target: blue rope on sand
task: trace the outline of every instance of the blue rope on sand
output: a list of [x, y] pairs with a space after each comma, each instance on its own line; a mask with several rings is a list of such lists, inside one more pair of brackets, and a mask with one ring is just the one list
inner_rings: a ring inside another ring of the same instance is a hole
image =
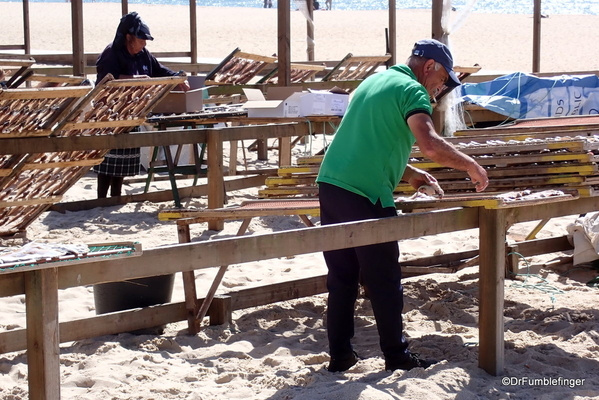
[[[512, 252], [507, 254], [510, 255], [514, 254], [520, 257], [526, 263], [527, 273], [521, 274], [515, 273], [511, 273], [515, 276], [519, 276], [524, 277], [524, 282], [515, 282], [509, 287], [523, 288], [528, 289], [539, 290], [550, 295], [551, 302], [555, 304], [555, 295], [562, 294], [564, 293], [564, 291], [551, 285], [546, 279], [537, 274], [530, 274], [530, 265], [526, 259], [523, 255], [517, 252]], [[532, 283], [528, 282], [529, 278], [534, 278], [539, 280], [542, 282]]]

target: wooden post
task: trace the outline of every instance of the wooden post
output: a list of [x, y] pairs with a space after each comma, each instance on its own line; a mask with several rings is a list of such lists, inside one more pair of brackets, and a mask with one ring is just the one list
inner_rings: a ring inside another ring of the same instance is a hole
[[307, 21], [307, 61], [315, 61], [314, 50], [314, 15], [313, 0], [306, 0], [309, 18]]
[[481, 207], [479, 210], [480, 272], [479, 284], [480, 288], [479, 325], [479, 367], [483, 369], [490, 374], [496, 376], [502, 374], [504, 369], [504, 323], [503, 318], [504, 296], [506, 222], [506, 209], [485, 209]]
[[78, 76], [85, 76], [85, 70], [86, 62], [84, 54], [84, 41], [83, 18], [83, 7], [82, 0], [71, 0], [72, 28], [72, 40], [73, 62], [73, 75]]
[[[217, 131], [211, 131], [208, 133], [207, 144], [208, 170], [207, 174], [208, 184], [208, 208], [222, 208], [224, 205], [224, 195], [223, 152], [223, 143]], [[219, 231], [224, 229], [224, 221], [220, 220], [208, 221], [208, 228], [212, 230], [217, 230]]]
[[291, 137], [282, 137], [278, 139], [279, 141], [279, 166], [286, 166], [291, 165]]
[[122, 0], [121, 3], [121, 11], [123, 16], [127, 14], [128, 14], [128, 0]]
[[220, 325], [232, 322], [232, 300], [231, 296], [223, 295], [218, 295], [213, 298], [209, 311], [210, 325]]
[[[278, 86], [289, 86], [291, 83], [291, 70], [290, 66], [291, 60], [290, 37], [290, 0], [278, 0]], [[282, 153], [285, 148], [290, 154], [290, 138], [279, 137], [279, 162], [285, 159]], [[261, 160], [262, 155], [267, 160], [267, 154], [261, 154], [260, 143], [258, 141], [258, 159]], [[267, 140], [264, 140], [264, 153], [267, 153], [268, 149]], [[309, 5], [309, 10], [313, 8]], [[309, 4], [312, 1], [308, 0]]]
[[256, 140], [257, 148], [257, 159], [260, 160], [268, 160], [268, 143], [267, 139], [258, 139]]
[[60, 361], [58, 309], [58, 285], [56, 267], [25, 272], [26, 311], [27, 331], [27, 354], [29, 393], [29, 400], [60, 400]]
[[444, 0], [432, 0], [432, 19], [431, 24], [432, 30], [431, 34], [432, 38], [442, 42], [446, 44], [447, 38], [442, 28], [441, 21], [443, 10]]
[[197, 15], [196, 0], [189, 0], [190, 8], [190, 43], [191, 47], [190, 51], [191, 63], [193, 64], [197, 64], [198, 56], [198, 50], [197, 27]]
[[[433, 0], [432, 5], [432, 19], [431, 23], [432, 29], [432, 38], [444, 43], [447, 44], [447, 36], [443, 30], [441, 23], [443, 12], [444, 1], [449, 1], [447, 0]], [[445, 113], [435, 109], [433, 112], [432, 119], [436, 130], [439, 134], [443, 134]]]
[[[187, 312], [188, 328], [188, 332], [190, 335], [194, 335], [199, 332], [200, 322], [196, 318], [198, 308], [197, 293], [195, 282], [195, 275], [194, 271], [184, 271], [182, 273], [184, 289], [185, 303]], [[177, 230], [179, 243], [187, 243], [191, 242], [189, 224], [177, 224]]]
[[290, 0], [278, 0], [277, 6], [278, 24], [278, 86], [289, 86], [291, 82], [290, 79], [290, 65], [291, 61], [290, 48]]
[[237, 140], [233, 140], [228, 143], [230, 143], [230, 147], [229, 168], [228, 175], [232, 176], [236, 175], [237, 166], [238, 150], [238, 142]]
[[533, 49], [532, 72], [535, 73], [540, 72], [540, 60], [541, 20], [541, 0], [534, 0], [534, 6], [533, 29]]
[[29, 4], [29, 0], [23, 0], [23, 16], [24, 38], [24, 50], [25, 54], [31, 54], [31, 44], [30, 31]]
[[519, 245], [508, 245], [506, 248], [506, 266], [505, 277], [508, 279], [514, 279], [517, 274], [518, 274], [520, 257], [515, 253], [519, 253]]
[[397, 38], [396, 40], [397, 32], [397, 28], [396, 17], [397, 13], [396, 8], [396, 0], [389, 0], [389, 18], [388, 41], [388, 48], [389, 49], [385, 50], [391, 54], [391, 58], [387, 62], [387, 67], [394, 66], [397, 62], [396, 52], [397, 52], [396, 46]]

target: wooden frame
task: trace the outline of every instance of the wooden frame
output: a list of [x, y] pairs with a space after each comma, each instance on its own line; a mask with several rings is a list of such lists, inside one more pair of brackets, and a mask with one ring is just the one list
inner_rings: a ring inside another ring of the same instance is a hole
[[[301, 83], [314, 80], [315, 76], [320, 72], [325, 71], [326, 65], [298, 64], [293, 62], [290, 66], [290, 83]], [[271, 84], [278, 85], [278, 66], [277, 66], [258, 81], [257, 84]]]
[[[15, 57], [16, 58], [4, 58], [0, 59], [0, 71], [4, 71], [4, 76], [0, 76], [0, 82], [4, 81], [7, 88], [13, 88], [19, 85], [15, 84], [23, 75], [27, 73], [35, 62], [35, 61], [32, 57], [24, 58], [20, 59]], [[12, 73], [8, 74], [8, 67]], [[12, 71], [13, 68], [16, 68], [16, 71]], [[6, 57], [4, 54], [2, 57]]]
[[329, 73], [322, 78], [323, 81], [337, 81], [358, 80], [362, 80], [375, 72], [378, 67], [386, 63], [391, 57], [391, 53], [383, 56], [355, 56], [351, 53], [348, 53]]
[[[145, 116], [154, 104], [161, 100], [176, 85], [184, 81], [185, 77], [179, 77], [115, 80], [110, 74], [94, 88], [84, 87], [63, 87], [32, 89], [14, 89], [0, 92], [0, 104], [7, 104], [8, 110], [24, 100], [66, 99], [57, 110], [58, 118], [52, 118], [53, 126], [49, 126], [50, 122], [44, 124], [39, 132], [25, 132], [29, 136], [41, 135], [68, 138], [83, 136], [118, 135], [128, 132], [134, 127], [145, 121]], [[102, 148], [87, 151], [39, 152], [20, 154], [8, 154], [0, 158], [0, 236], [14, 235], [25, 230], [27, 226], [54, 203], [89, 170], [90, 166], [100, 163], [109, 149]], [[73, 101], [76, 95], [82, 96], [77, 102]]]
[[225, 84], [247, 84], [262, 71], [266, 67], [275, 63], [277, 59], [273, 57], [264, 56], [243, 52], [237, 47], [218, 65], [206, 75], [206, 85]]

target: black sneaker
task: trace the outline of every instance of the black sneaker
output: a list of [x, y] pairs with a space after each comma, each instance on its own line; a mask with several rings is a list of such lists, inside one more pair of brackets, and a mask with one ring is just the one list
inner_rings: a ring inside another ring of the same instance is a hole
[[340, 372], [345, 371], [349, 369], [353, 366], [361, 359], [355, 351], [353, 351], [350, 357], [345, 359], [341, 359], [331, 358], [329, 365], [326, 369], [330, 372]]
[[433, 360], [424, 360], [420, 358], [418, 353], [409, 353], [408, 358], [403, 361], [399, 362], [392, 362], [386, 361], [385, 366], [385, 370], [390, 371], [394, 371], [398, 369], [409, 371], [409, 370], [420, 367], [425, 369], [439, 361]]

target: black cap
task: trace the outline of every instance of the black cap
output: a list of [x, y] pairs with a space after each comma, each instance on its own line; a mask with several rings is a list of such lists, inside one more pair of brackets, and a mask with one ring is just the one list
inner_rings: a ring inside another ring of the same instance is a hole
[[125, 33], [130, 34], [140, 39], [147, 40], [154, 40], [153, 36], [150, 34], [150, 30], [147, 24], [140, 17], [137, 12], [131, 12], [122, 17], [117, 32]]
[[449, 78], [446, 83], [446, 87], [453, 88], [462, 84], [453, 70], [453, 58], [449, 49], [445, 44], [434, 39], [426, 39], [416, 42], [411, 53], [414, 55], [434, 60], [443, 66], [449, 75]]
[[151, 36], [150, 31], [148, 25], [141, 21], [137, 30], [137, 32], [135, 32], [135, 36], [140, 39], [149, 40], [153, 40], [155, 39]]

